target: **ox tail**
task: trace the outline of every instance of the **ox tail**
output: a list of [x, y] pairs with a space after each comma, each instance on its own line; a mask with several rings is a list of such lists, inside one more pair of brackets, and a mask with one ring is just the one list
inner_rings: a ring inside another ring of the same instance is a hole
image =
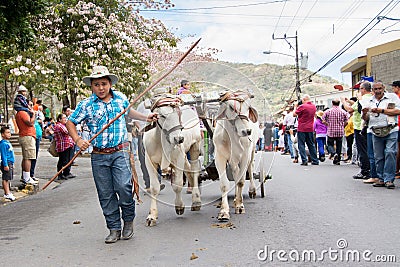
[[138, 176], [136, 171], [134, 157], [132, 152], [129, 152], [130, 157], [130, 161], [132, 173], [131, 181], [132, 181], [133, 190], [132, 194], [133, 198], [136, 194], [136, 198], [138, 202], [138, 203], [142, 203], [139, 192]]

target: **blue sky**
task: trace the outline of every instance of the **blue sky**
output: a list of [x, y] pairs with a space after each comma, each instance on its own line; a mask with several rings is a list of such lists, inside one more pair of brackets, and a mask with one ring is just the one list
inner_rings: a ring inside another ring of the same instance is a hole
[[[201, 46], [219, 49], [218, 59], [223, 61], [255, 64], [268, 63], [283, 65], [288, 64], [294, 64], [294, 58], [276, 53], [268, 55], [262, 53], [267, 50], [292, 55], [296, 53], [285, 40], [272, 40], [272, 34], [279, 39], [285, 35], [292, 38], [297, 30], [299, 51], [308, 54], [308, 70], [316, 71], [348, 44], [361, 32], [365, 34], [341, 56], [326, 67], [319, 74], [330, 76], [350, 86], [351, 78], [349, 73], [341, 73], [340, 68], [355, 58], [366, 54], [367, 48], [398, 39], [400, 35], [400, 21], [384, 19], [372, 28], [372, 25], [379, 21], [375, 17], [379, 14], [388, 18], [400, 19], [400, 1], [376, 0], [294, 0], [290, 1], [278, 0], [274, 1], [250, 0], [246, 1], [230, 0], [171, 0], [176, 6], [170, 10], [150, 11], [143, 11], [141, 14], [148, 18], [154, 17], [159, 19], [178, 36], [182, 37], [182, 42], [179, 46], [183, 49], [201, 36]], [[294, 48], [296, 39], [287, 39]]]

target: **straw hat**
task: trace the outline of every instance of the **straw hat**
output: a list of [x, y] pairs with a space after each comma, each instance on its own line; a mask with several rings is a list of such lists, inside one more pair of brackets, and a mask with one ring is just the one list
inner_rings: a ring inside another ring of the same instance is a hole
[[109, 73], [107, 67], [103, 66], [94, 66], [92, 72], [93, 73], [89, 76], [85, 76], [83, 79], [83, 81], [86, 85], [91, 86], [91, 80], [93, 79], [105, 77], [109, 77], [112, 85], [116, 84], [118, 82], [118, 78], [116, 75]]

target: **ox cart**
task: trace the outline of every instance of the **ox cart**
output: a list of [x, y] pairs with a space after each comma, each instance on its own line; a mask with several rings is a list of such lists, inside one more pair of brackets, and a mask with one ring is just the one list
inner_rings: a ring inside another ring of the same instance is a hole
[[[185, 105], [189, 105], [195, 108], [203, 125], [206, 130], [204, 133], [204, 140], [203, 167], [199, 177], [199, 186], [202, 181], [211, 180], [215, 181], [219, 179], [219, 177], [214, 158], [213, 136], [215, 123], [215, 119], [219, 108], [220, 94], [215, 91], [211, 92], [198, 94], [186, 94], [180, 95]], [[267, 162], [265, 154], [267, 152], [259, 151], [254, 155], [254, 161], [253, 178], [259, 180], [259, 185], [261, 197], [265, 197], [265, 190], [264, 185], [267, 180], [272, 178], [267, 167]], [[228, 163], [227, 170], [227, 176], [230, 181], [234, 181], [231, 169]], [[249, 176], [246, 172], [246, 179], [249, 180]]]

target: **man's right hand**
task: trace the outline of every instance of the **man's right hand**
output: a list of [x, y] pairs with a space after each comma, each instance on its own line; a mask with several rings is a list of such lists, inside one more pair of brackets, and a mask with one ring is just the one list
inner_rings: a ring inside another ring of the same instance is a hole
[[83, 140], [80, 136], [77, 141], [76, 139], [76, 145], [82, 150], [86, 150], [90, 145], [90, 144], [87, 140]]

